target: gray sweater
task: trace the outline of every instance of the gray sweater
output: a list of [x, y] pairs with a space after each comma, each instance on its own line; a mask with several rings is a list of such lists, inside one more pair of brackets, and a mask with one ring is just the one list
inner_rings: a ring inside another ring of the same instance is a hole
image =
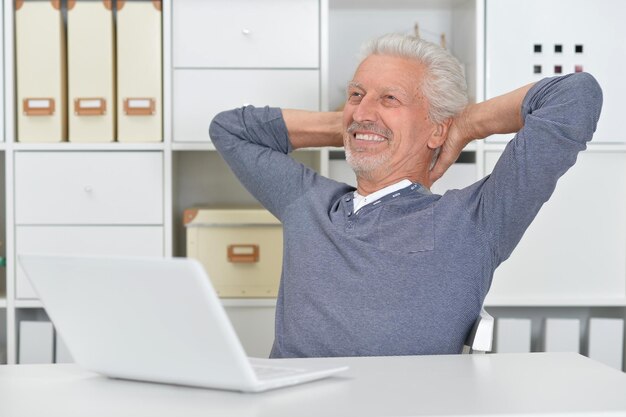
[[210, 135], [217, 149], [246, 188], [270, 211], [281, 220], [284, 228], [283, 268], [277, 306], [272, 357], [372, 356], [460, 353], [470, 328], [477, 318], [497, 266], [508, 258], [542, 205], [551, 195], [559, 178], [575, 163], [578, 152], [584, 150], [596, 127], [602, 103], [602, 91], [592, 76], [582, 73], [542, 80], [529, 91], [523, 104], [524, 127], [507, 146], [491, 175], [463, 189], [447, 191], [443, 196], [432, 194], [418, 183], [353, 212], [353, 187], [324, 177], [288, 156], [292, 148], [280, 109], [246, 107], [221, 113], [211, 122]]

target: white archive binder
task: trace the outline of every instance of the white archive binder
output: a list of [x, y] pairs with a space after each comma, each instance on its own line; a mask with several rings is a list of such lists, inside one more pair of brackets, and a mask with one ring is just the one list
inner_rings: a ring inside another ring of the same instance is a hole
[[543, 347], [545, 352], [571, 352], [580, 353], [580, 322], [578, 319], [556, 318], [546, 318], [544, 325], [544, 345]]
[[20, 321], [19, 346], [19, 364], [46, 364], [53, 363], [53, 336], [54, 332], [52, 323], [48, 321]]
[[527, 319], [510, 319], [498, 319], [496, 322], [496, 353], [525, 353], [531, 351], [531, 320]]
[[620, 318], [590, 318], [589, 323], [588, 356], [592, 359], [596, 360], [621, 371], [623, 366], [624, 352], [624, 320]]

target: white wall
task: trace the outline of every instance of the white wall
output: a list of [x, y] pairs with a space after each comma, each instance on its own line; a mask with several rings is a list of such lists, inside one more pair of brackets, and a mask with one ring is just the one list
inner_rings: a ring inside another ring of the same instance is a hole
[[354, 72], [359, 62], [359, 55], [361, 46], [364, 41], [392, 32], [413, 33], [414, 23], [419, 22], [421, 38], [438, 43], [441, 32], [445, 32], [448, 45], [452, 43], [451, 16], [451, 9], [421, 9], [417, 10], [405, 9], [333, 9], [332, 4], [329, 16], [329, 37], [331, 41], [329, 47], [329, 110], [335, 110], [344, 103], [347, 83], [351, 80]]

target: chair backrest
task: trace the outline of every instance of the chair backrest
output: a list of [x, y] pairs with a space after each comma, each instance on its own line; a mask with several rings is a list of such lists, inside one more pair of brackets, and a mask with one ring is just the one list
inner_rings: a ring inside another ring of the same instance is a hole
[[469, 353], [476, 354], [488, 352], [492, 350], [492, 345], [495, 319], [482, 306], [480, 314], [469, 334], [465, 342], [465, 346], [462, 353]]

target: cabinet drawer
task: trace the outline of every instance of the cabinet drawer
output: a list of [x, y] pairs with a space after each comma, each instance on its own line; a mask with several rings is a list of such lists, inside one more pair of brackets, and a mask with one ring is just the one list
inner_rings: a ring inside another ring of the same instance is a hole
[[186, 142], [194, 142], [209, 141], [208, 128], [211, 120], [219, 112], [249, 104], [260, 106], [270, 105], [278, 107], [311, 110], [319, 110], [319, 70], [176, 70], [174, 74], [173, 132], [175, 141]]
[[17, 152], [15, 156], [15, 211], [17, 224], [163, 224], [163, 157], [161, 152]]
[[173, 2], [173, 62], [175, 67], [183, 68], [319, 68], [319, 4], [317, 0], [177, 0]]
[[[106, 227], [94, 226], [18, 226], [16, 230], [16, 255], [32, 253], [41, 254], [117, 256], [163, 256], [164, 248], [163, 227], [157, 226], [110, 226]], [[28, 298], [37, 298], [18, 261], [16, 263], [16, 297], [21, 299]]]

